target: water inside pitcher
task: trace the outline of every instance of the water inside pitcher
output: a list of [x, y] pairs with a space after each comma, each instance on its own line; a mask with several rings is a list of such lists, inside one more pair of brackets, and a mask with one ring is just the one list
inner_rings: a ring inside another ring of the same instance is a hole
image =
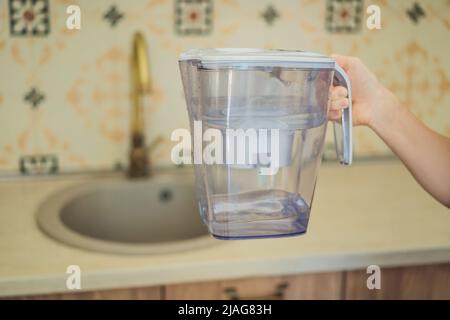
[[[334, 61], [326, 57], [303, 53], [268, 50], [252, 51], [229, 51], [209, 49], [187, 52], [179, 61], [192, 130], [196, 122], [200, 122], [202, 133], [214, 128], [219, 133], [223, 142], [218, 152], [224, 155], [244, 155], [239, 163], [231, 161], [211, 164], [195, 164], [196, 185], [201, 217], [211, 233], [219, 239], [233, 239], [288, 236], [306, 233], [315, 188], [317, 173], [320, 166], [326, 132], [329, 95], [335, 68]], [[343, 141], [338, 152], [348, 152], [348, 141]], [[264, 163], [260, 158], [263, 152], [270, 161]], [[344, 134], [344, 138], [348, 138], [348, 117]], [[204, 140], [201, 147], [206, 148], [209, 142]], [[273, 170], [268, 174], [262, 174], [269, 167]], [[244, 136], [230, 135], [239, 131]], [[259, 135], [262, 131], [267, 136]]]

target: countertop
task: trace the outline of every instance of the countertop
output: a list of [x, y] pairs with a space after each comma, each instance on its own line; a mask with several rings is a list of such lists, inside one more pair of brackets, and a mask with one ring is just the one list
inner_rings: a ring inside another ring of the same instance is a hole
[[450, 262], [450, 210], [440, 204], [422, 190], [402, 164], [396, 160], [355, 163], [349, 167], [330, 164], [323, 164], [320, 171], [307, 235], [289, 238], [256, 240], [222, 241], [216, 246], [178, 253], [142, 256], [132, 256], [96, 253], [74, 248], [57, 242], [43, 234], [37, 227], [34, 214], [38, 206], [47, 196], [60, 189], [87, 179], [102, 179], [83, 176], [70, 176], [45, 179], [6, 181], [0, 182], [0, 296], [35, 294], [66, 291], [66, 268], [70, 265], [79, 265], [82, 271], [81, 283], [83, 290], [144, 286], [242, 277], [359, 269], [375, 264], [381, 266], [411, 265], [446, 262]]

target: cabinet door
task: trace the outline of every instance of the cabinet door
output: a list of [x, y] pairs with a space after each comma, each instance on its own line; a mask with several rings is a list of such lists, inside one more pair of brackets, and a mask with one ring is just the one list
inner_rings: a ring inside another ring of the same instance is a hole
[[319, 299], [326, 300], [334, 300], [341, 299], [343, 294], [343, 280], [344, 272], [332, 272], [328, 273], [316, 273], [296, 275], [290, 277], [289, 286], [284, 299], [307, 300]]
[[177, 300], [192, 299], [221, 299], [226, 300], [249, 299], [282, 299], [287, 287], [287, 281], [282, 277], [266, 277], [264, 278], [251, 278], [234, 280], [216, 281], [196, 283], [169, 285], [165, 287], [165, 298]]
[[228, 300], [241, 300], [245, 299], [252, 300], [279, 300], [284, 299], [287, 290], [289, 286], [289, 279], [286, 277], [259, 277], [242, 279], [222, 281], [221, 286], [220, 298]]
[[165, 299], [172, 300], [187, 300], [191, 299], [196, 300], [216, 300], [220, 298], [220, 281], [211, 281], [209, 282], [203, 282], [182, 284], [168, 285], [165, 287], [165, 291], [164, 295]]
[[256, 277], [232, 280], [215, 281], [209, 282], [172, 285], [166, 286], [165, 295], [165, 299], [174, 299], [178, 300], [189, 299], [222, 299], [227, 300], [254, 299], [258, 300], [305, 299], [340, 299], [342, 291], [342, 273], [337, 272], [335, 273], [320, 273], [290, 276], [268, 277]]
[[413, 267], [381, 268], [381, 288], [369, 290], [366, 285], [368, 276], [365, 270], [351, 271], [347, 272], [345, 277], [346, 279], [345, 298], [348, 299], [450, 299], [450, 264], [444, 264], [440, 265], [418, 266]]

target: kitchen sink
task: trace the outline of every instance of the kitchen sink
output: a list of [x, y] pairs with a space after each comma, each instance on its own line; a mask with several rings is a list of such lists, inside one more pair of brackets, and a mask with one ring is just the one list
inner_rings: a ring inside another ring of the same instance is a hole
[[40, 228], [49, 236], [63, 243], [83, 249], [109, 253], [130, 254], [155, 254], [182, 251], [214, 245], [219, 242], [209, 236], [206, 228], [201, 221], [195, 197], [195, 188], [192, 174], [175, 173], [155, 174], [152, 178], [143, 180], [127, 180], [123, 178], [96, 180], [80, 184], [51, 195], [39, 208], [37, 214], [37, 222]]

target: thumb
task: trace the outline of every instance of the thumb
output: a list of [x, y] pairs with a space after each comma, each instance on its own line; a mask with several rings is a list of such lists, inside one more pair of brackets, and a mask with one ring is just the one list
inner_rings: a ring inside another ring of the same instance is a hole
[[351, 63], [350, 62], [351, 57], [337, 54], [332, 54], [331, 57], [336, 61], [338, 65], [344, 69], [346, 71], [348, 71], [350, 68]]

